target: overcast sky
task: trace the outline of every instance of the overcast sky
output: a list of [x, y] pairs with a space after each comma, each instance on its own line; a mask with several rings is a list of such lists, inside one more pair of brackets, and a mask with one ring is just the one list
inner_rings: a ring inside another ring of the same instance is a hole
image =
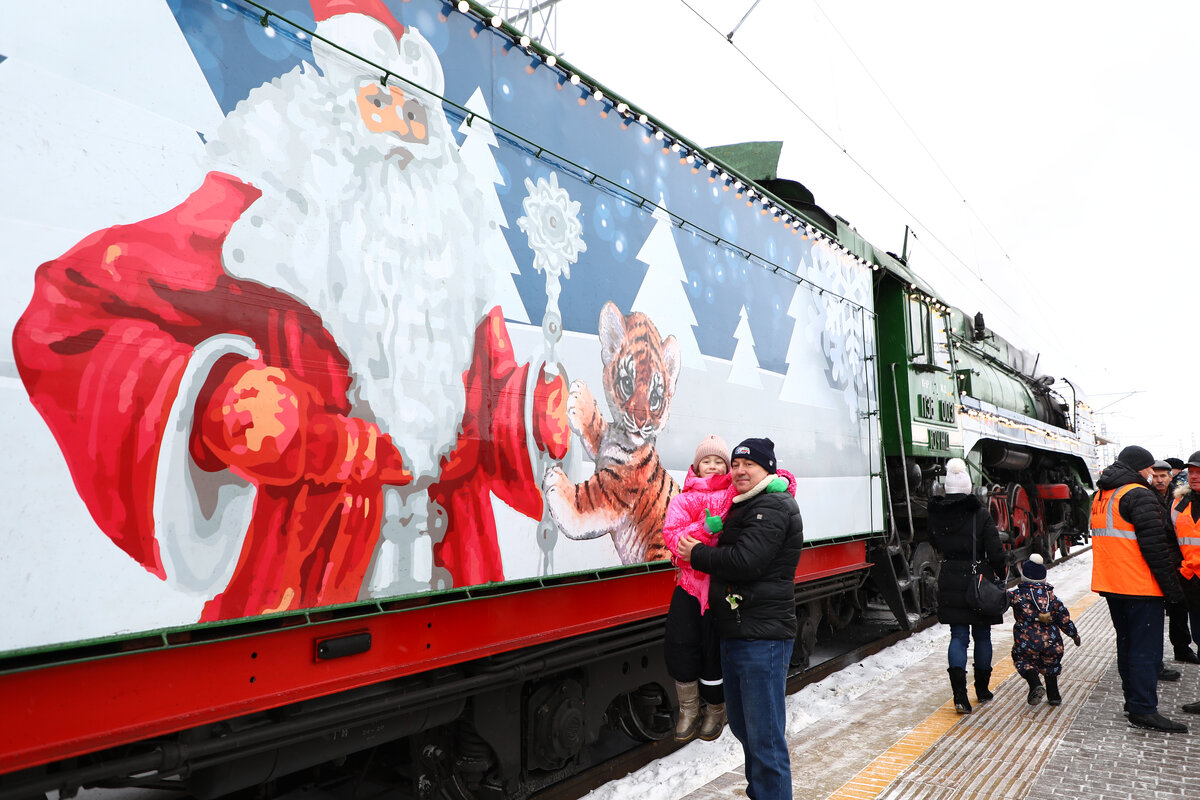
[[[1143, 444], [1158, 456], [1186, 455], [1200, 447], [1200, 424], [1193, 425], [1188, 401], [1200, 395], [1200, 371], [1189, 370], [1187, 323], [1197, 303], [1194, 244], [1200, 164], [1197, 153], [1200, 3], [1152, 2], [1138, 6], [1102, 2], [898, 3], [893, 0], [761, 0], [729, 44], [725, 39], [754, 0], [563, 0], [558, 7], [557, 44], [566, 59], [702, 146], [775, 138], [784, 141], [780, 175], [804, 182], [824, 209], [847, 219], [876, 246], [900, 253], [906, 224], [916, 230], [909, 263], [951, 303], [971, 313], [982, 310], [991, 329], [1041, 356], [1046, 372], [1081, 384], [1109, 432], [1126, 444]], [[755, 70], [754, 64], [780, 86], [786, 97]]]

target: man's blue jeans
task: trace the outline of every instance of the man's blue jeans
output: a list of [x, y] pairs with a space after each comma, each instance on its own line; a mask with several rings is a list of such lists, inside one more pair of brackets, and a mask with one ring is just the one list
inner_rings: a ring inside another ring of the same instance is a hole
[[990, 635], [990, 625], [950, 624], [951, 637], [948, 649], [948, 667], [965, 669], [967, 664], [968, 647], [970, 640], [974, 639], [974, 666], [976, 670], [991, 670], [993, 650]]
[[1144, 597], [1106, 597], [1116, 636], [1117, 664], [1125, 700], [1131, 713], [1152, 714], [1157, 713], [1157, 678], [1163, 655], [1164, 604], [1162, 598]]
[[759, 640], [723, 639], [721, 643], [721, 658], [724, 680], [727, 718], [730, 728], [743, 747], [748, 788], [747, 793], [751, 800], [792, 800], [792, 791], [789, 754], [786, 741], [786, 673], [793, 647], [793, 640]]

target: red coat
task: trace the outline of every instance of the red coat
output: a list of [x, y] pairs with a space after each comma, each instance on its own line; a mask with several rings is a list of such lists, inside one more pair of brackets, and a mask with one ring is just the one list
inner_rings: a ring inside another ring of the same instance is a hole
[[[235, 220], [261, 195], [258, 189], [229, 175], [210, 173], [201, 187], [177, 207], [145, 221], [101, 230], [38, 269], [33, 298], [14, 330], [14, 352], [27, 392], [59, 443], [79, 493], [100, 529], [155, 576], [167, 577], [153, 514], [156, 473], [170, 411], [197, 345], [216, 335], [246, 336], [258, 348], [259, 358], [227, 356], [212, 370], [197, 403], [190, 448], [195, 462], [208, 471], [229, 469], [256, 487], [254, 507], [235, 571], [226, 588], [206, 605], [202, 621], [356, 601], [381, 532], [382, 486], [410, 480], [395, 446], [372, 423], [353, 417], [347, 394], [351, 381], [348, 364], [316, 313], [281, 291], [229, 276], [221, 265], [222, 244]], [[428, 494], [447, 511], [446, 534], [434, 550], [435, 562], [449, 570], [456, 586], [504, 579], [489, 494], [535, 520], [542, 517], [541, 495], [530, 463], [524, 419], [528, 365], [518, 366], [500, 309], [495, 307], [477, 326], [473, 362], [463, 376], [468, 396], [458, 442]], [[535, 440], [560, 459], [566, 450], [565, 389], [561, 379], [539, 382], [534, 399]]]

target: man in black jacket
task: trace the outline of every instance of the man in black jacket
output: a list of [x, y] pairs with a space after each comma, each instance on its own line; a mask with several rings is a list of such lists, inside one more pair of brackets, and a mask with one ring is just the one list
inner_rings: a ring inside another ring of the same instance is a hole
[[1157, 678], [1162, 663], [1164, 610], [1162, 601], [1181, 602], [1185, 598], [1179, 579], [1180, 556], [1178, 546], [1161, 502], [1147, 481], [1155, 458], [1143, 447], [1128, 446], [1121, 451], [1116, 461], [1102, 472], [1093, 501], [1091, 523], [1093, 550], [1092, 589], [1106, 598], [1116, 635], [1117, 663], [1130, 722], [1136, 726], [1168, 732], [1187, 732], [1187, 727], [1157, 713]]
[[789, 800], [793, 796], [786, 736], [786, 676], [797, 628], [795, 608], [795, 576], [803, 540], [801, 515], [795, 499], [788, 491], [768, 492], [777, 470], [772, 440], [751, 437], [732, 450], [731, 474], [737, 494], [722, 529], [718, 518], [709, 529], [722, 531], [715, 547], [704, 546], [689, 536], [680, 541], [679, 555], [696, 569], [711, 575], [710, 611], [721, 640], [721, 658], [729, 726], [743, 746], [749, 797], [758, 800]]

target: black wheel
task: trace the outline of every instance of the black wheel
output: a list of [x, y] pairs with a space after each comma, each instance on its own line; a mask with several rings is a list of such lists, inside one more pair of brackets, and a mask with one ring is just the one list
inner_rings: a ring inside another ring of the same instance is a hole
[[830, 630], [836, 631], [846, 627], [852, 622], [858, 609], [853, 595], [847, 592], [831, 596], [824, 599], [823, 608], [824, 621], [828, 623]]
[[910, 564], [920, 614], [923, 618], [937, 613], [937, 603], [938, 575], [940, 568], [940, 562], [932, 545], [927, 542], [921, 542], [913, 549]]
[[807, 669], [811, 662], [811, 655], [815, 649], [818, 627], [821, 621], [821, 613], [820, 606], [816, 603], [805, 603], [797, 607], [798, 633], [794, 641], [793, 651], [790, 661], [790, 666], [797, 669]]
[[1072, 544], [1071, 534], [1063, 534], [1058, 537], [1057, 543], [1058, 545], [1059, 561], [1065, 560], [1069, 557]]
[[627, 735], [635, 740], [647, 742], [660, 741], [672, 735], [674, 728], [670, 705], [665, 691], [655, 685], [649, 685], [619, 696], [613, 702], [613, 710], [619, 728]]
[[1055, 552], [1061, 549], [1061, 538], [1052, 541], [1048, 533], [1034, 538], [1031, 548], [1031, 553], [1035, 552], [1042, 556], [1044, 564], [1049, 565], [1054, 562], [1054, 556]]

